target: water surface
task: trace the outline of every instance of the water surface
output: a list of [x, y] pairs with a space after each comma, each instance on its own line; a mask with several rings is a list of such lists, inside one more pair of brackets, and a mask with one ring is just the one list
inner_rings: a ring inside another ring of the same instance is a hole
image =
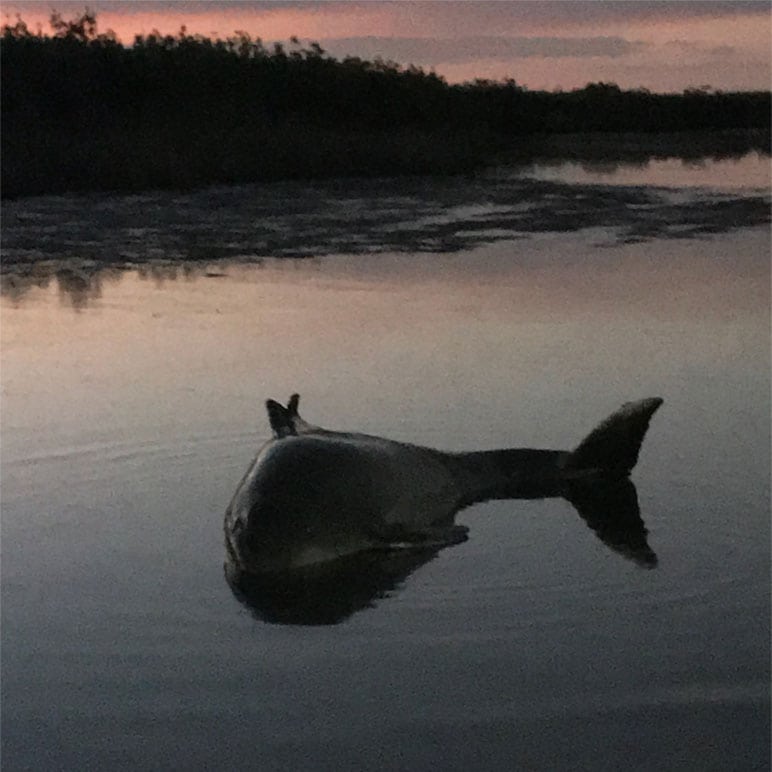
[[[109, 198], [90, 209], [71, 197], [16, 202], [6, 234], [14, 271], [6, 264], [2, 302], [3, 769], [617, 769], [765, 769], [769, 760], [769, 581], [770, 239], [756, 193], [604, 186], [603, 192], [564, 182], [551, 189], [565, 202], [589, 193], [609, 205], [568, 229], [547, 226], [543, 187], [485, 189], [471, 181], [383, 190], [348, 182], [344, 200], [312, 187], [299, 200], [297, 217], [281, 209], [293, 188], [276, 186], [275, 229], [289, 253], [313, 253], [320, 234], [327, 257], [283, 261], [251, 244], [259, 264], [225, 261], [179, 266], [174, 251], [191, 231], [207, 238], [192, 248], [257, 233], [266, 199], [240, 190], [205, 194], [236, 203], [196, 221], [204, 195]], [[569, 448], [625, 399], [663, 396], [634, 474], [640, 507], [659, 566], [647, 571], [606, 548], [563, 500], [488, 502], [460, 513], [471, 539], [414, 566], [399, 566], [394, 583], [331, 625], [273, 624], [233, 595], [223, 575], [222, 513], [250, 457], [269, 434], [263, 400], [300, 391], [305, 415], [316, 423], [454, 450], [514, 446]], [[134, 267], [118, 253], [125, 226], [143, 230], [150, 244], [170, 244], [164, 262]], [[330, 225], [333, 211], [377, 220], [387, 233], [391, 215], [413, 227], [408, 241]], [[540, 209], [515, 236], [490, 231], [491, 220]], [[711, 200], [736, 212], [715, 232], [702, 227]], [[641, 238], [629, 238], [645, 198], [658, 212]], [[334, 253], [336, 233], [350, 246], [356, 233], [368, 233], [366, 248]], [[33, 241], [50, 252], [44, 260], [29, 259]], [[675, 213], [691, 238], [672, 232]]]
[[752, 152], [739, 157], [715, 159], [656, 158], [634, 164], [615, 161], [559, 161], [535, 164], [524, 169], [522, 175], [542, 180], [553, 180], [584, 184], [640, 185], [675, 188], [699, 188], [723, 191], [754, 191], [762, 193], [769, 190], [772, 172], [768, 155]]

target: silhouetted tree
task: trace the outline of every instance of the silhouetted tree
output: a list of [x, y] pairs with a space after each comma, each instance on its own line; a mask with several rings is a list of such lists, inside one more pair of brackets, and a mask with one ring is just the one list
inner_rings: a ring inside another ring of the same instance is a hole
[[334, 174], [386, 174], [468, 170], [517, 137], [545, 133], [758, 128], [770, 131], [770, 92], [726, 93], [691, 88], [682, 94], [653, 94], [642, 88], [626, 92], [613, 83], [593, 83], [569, 92], [527, 91], [511, 79], [449, 85], [437, 74], [388, 60], [334, 59], [315, 41], [304, 46], [297, 37], [268, 47], [242, 30], [222, 40], [189, 34], [183, 25], [175, 35], [163, 35], [157, 30], [135, 36], [132, 47], [124, 47], [112, 31], [99, 33], [96, 14], [88, 9], [70, 21], [55, 12], [50, 16], [51, 35], [31, 31], [21, 17], [2, 26], [0, 41], [0, 95], [2, 102], [2, 195], [102, 188], [130, 189]]

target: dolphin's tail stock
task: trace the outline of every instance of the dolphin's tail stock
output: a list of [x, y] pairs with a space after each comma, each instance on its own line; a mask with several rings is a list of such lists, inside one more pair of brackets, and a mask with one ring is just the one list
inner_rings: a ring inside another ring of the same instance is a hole
[[637, 461], [641, 444], [653, 414], [664, 401], [659, 398], [650, 398], [625, 404], [602, 422], [586, 437], [574, 451], [523, 449], [519, 448], [451, 454], [445, 456], [463, 493], [459, 506], [464, 507], [477, 502], [493, 499], [520, 498], [541, 498], [563, 496], [566, 486], [579, 482], [588, 484], [605, 483], [627, 478]]
[[659, 398], [650, 398], [625, 404], [596, 427], [573, 452], [552, 450], [506, 449], [456, 454], [447, 457], [464, 492], [458, 508], [489, 499], [522, 499], [562, 497], [571, 504], [584, 522], [608, 548], [645, 568], [655, 568], [658, 558], [647, 543], [647, 531], [640, 514], [636, 489], [628, 476], [638, 460], [640, 448], [652, 416], [664, 401]]
[[568, 476], [576, 475], [598, 474], [615, 477], [623, 477], [629, 474], [637, 462], [639, 451], [653, 413], [664, 403], [661, 398], [656, 397], [626, 403], [597, 426], [566, 459], [563, 467]]

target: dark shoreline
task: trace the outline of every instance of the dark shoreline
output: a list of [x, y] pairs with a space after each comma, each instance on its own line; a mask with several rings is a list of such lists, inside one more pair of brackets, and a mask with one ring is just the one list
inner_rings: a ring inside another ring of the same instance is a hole
[[[138, 36], [127, 48], [111, 33], [97, 34], [96, 17], [88, 13], [70, 22], [52, 16], [53, 35], [31, 32], [22, 20], [3, 26], [0, 47], [2, 176], [0, 194], [5, 200], [47, 194], [105, 191], [193, 190], [208, 186], [291, 180], [468, 174], [484, 168], [501, 156], [533, 161], [543, 153], [604, 153], [605, 136], [628, 137], [628, 152], [639, 154], [682, 135], [681, 152], [694, 152], [693, 132], [713, 134], [720, 139], [742, 130], [757, 137], [748, 149], [769, 149], [772, 93], [688, 89], [680, 94], [656, 94], [643, 89], [622, 90], [613, 83], [594, 83], [569, 92], [528, 91], [513, 80], [498, 82], [482, 80], [455, 85], [416, 67], [378, 60], [334, 59], [315, 43], [304, 49], [295, 38], [286, 46], [267, 47], [243, 33], [221, 41], [186, 34]], [[727, 152], [743, 154], [730, 143]]]
[[[8, 146], [14, 141], [4, 136], [2, 200], [9, 201], [38, 196], [102, 193], [113, 194], [137, 194], [157, 191], [190, 192], [211, 187], [297, 181], [317, 182], [349, 179], [382, 179], [461, 175], [474, 176], [493, 166], [573, 161], [644, 165], [653, 160], [677, 158], [687, 161], [737, 159], [751, 152], [770, 155], [770, 132], [766, 129], [648, 133], [632, 132], [589, 132], [533, 135], [505, 140], [494, 135], [411, 131], [351, 134], [293, 128], [285, 132], [252, 137], [249, 144], [257, 143], [262, 150], [257, 157], [245, 147], [237, 148], [231, 143], [211, 147], [194, 161], [163, 139], [151, 145], [128, 145], [115, 136], [97, 149], [88, 137], [67, 136], [66, 163], [58, 163], [49, 155], [59, 149], [54, 141], [47, 144], [48, 152], [17, 165], [17, 156]], [[88, 155], [88, 167], [80, 165]]]

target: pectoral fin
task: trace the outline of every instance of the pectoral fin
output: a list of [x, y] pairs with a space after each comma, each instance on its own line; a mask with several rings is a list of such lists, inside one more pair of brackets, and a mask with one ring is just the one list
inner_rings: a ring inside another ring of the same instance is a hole
[[462, 543], [468, 539], [468, 526], [454, 524], [449, 526], [432, 526], [418, 530], [410, 529], [400, 525], [394, 525], [387, 528], [379, 529], [377, 536], [383, 548], [387, 549], [434, 548]]

